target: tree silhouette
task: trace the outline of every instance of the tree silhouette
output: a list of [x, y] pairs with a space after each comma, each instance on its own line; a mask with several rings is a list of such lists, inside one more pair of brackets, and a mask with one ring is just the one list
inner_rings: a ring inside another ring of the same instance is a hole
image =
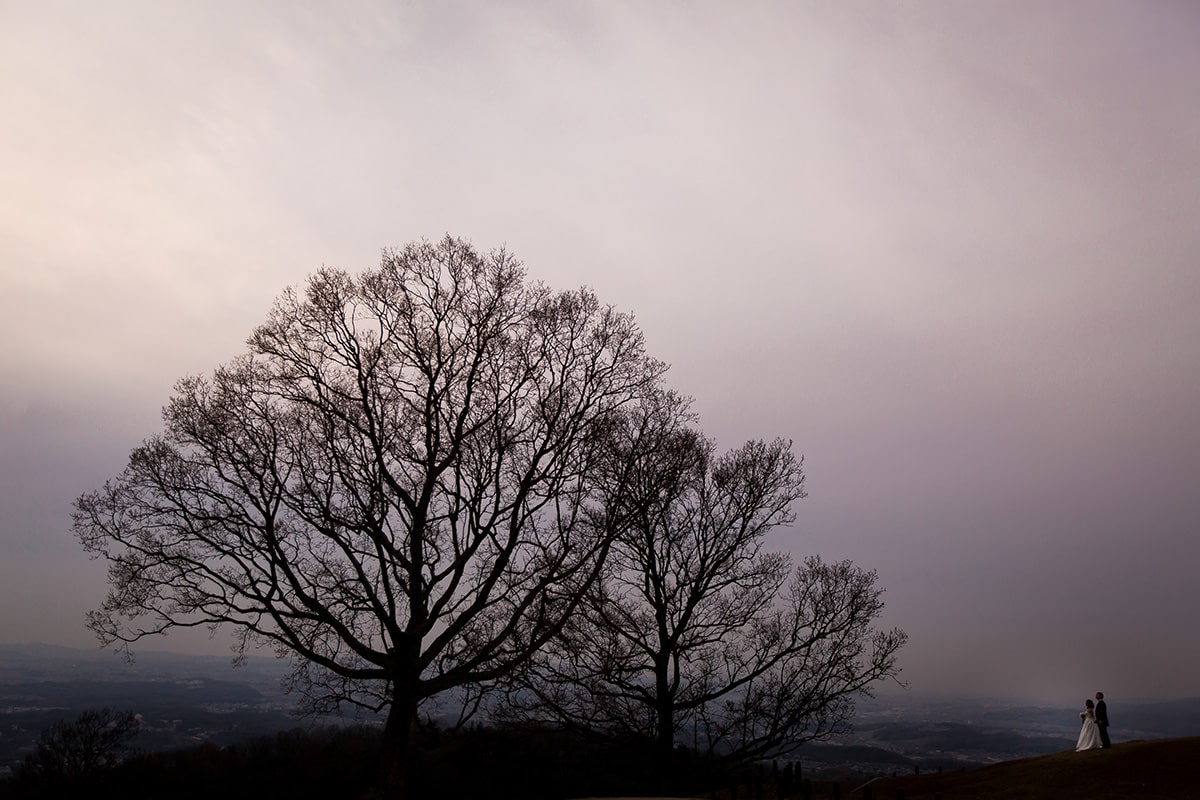
[[26, 757], [17, 770], [17, 779], [23, 784], [68, 783], [91, 777], [100, 770], [112, 767], [119, 763], [127, 742], [138, 730], [138, 719], [133, 713], [106, 708], [85, 710], [74, 720], [53, 723], [41, 733], [33, 752]]
[[506, 700], [496, 711], [501, 718], [547, 720], [612, 737], [641, 737], [655, 742], [665, 769], [678, 739], [707, 754], [735, 762], [782, 754], [809, 740], [826, 737], [844, 729], [853, 712], [853, 697], [868, 692], [872, 682], [897, 674], [896, 654], [906, 639], [902, 631], [876, 632], [870, 627], [883, 609], [875, 574], [846, 563], [826, 564], [814, 556], [794, 569], [788, 556], [764, 551], [764, 538], [771, 529], [793, 522], [792, 504], [804, 496], [802, 467], [787, 441], [753, 441], [718, 457], [713, 443], [691, 427], [672, 427], [681, 417], [660, 414], [659, 446], [638, 448], [628, 489], [617, 502], [636, 522], [616, 542], [601, 579], [592, 588], [584, 605], [545, 649], [508, 678]]
[[612, 539], [624, 523], [611, 498], [620, 494], [623, 469], [610, 442], [621, 418], [657, 389], [666, 366], [645, 355], [642, 335], [630, 317], [603, 306], [589, 290], [557, 293], [526, 281], [523, 267], [503, 250], [482, 256], [464, 241], [448, 238], [385, 252], [380, 267], [356, 277], [330, 268], [311, 276], [303, 293], [288, 289], [248, 341], [248, 351], [211, 375], [181, 379], [164, 411], [164, 430], [133, 451], [121, 476], [77, 500], [73, 527], [86, 550], [108, 559], [110, 592], [88, 623], [104, 643], [122, 646], [181, 626], [232, 626], [243, 654], [250, 643], [266, 643], [295, 662], [294, 681], [318, 711], [347, 702], [387, 712], [385, 780], [393, 794], [403, 794], [405, 751], [420, 702], [448, 689], [497, 678], [525, 660], [561, 628], [600, 571]]

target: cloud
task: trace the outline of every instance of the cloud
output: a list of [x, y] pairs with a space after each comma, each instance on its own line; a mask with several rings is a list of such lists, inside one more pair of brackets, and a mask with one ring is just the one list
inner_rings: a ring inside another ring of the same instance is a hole
[[[1181, 611], [1199, 601], [1183, 566], [1195, 560], [1198, 372], [1199, 229], [1200, 107], [1194, 91], [1200, 18], [1189, 6], [1104, 4], [753, 4], [586, 3], [558, 5], [361, 2], [336, 9], [297, 3], [87, 6], [49, 2], [6, 11], [0, 29], [0, 175], [0, 335], [13, 344], [0, 354], [6, 556], [22, 547], [22, 570], [51, 585], [65, 532], [64, 503], [118, 469], [129, 449], [154, 430], [173, 381], [232, 359], [279, 292], [325, 264], [356, 270], [376, 263], [380, 248], [452, 232], [486, 249], [507, 244], [535, 277], [560, 288], [592, 285], [603, 300], [635, 313], [678, 388], [695, 396], [705, 427], [727, 447], [751, 437], [790, 436], [807, 456], [810, 495], [781, 543], [879, 569], [893, 623], [910, 629], [914, 682], [989, 683], [970, 653], [982, 641], [1022, 673], [1090, 666], [1078, 640], [1114, 633], [1190, 660]], [[1184, 670], [1153, 678], [1170, 691], [1196, 691]], [[1127, 574], [1097, 592], [1093, 573]]]

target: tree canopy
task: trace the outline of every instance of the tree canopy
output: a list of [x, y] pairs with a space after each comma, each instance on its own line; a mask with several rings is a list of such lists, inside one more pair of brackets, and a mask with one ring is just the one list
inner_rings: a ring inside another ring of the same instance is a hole
[[238, 652], [264, 643], [294, 663], [292, 682], [318, 712], [347, 703], [386, 712], [384, 782], [394, 795], [404, 795], [404, 757], [420, 703], [454, 688], [470, 709], [489, 687], [507, 686], [514, 712], [606, 733], [648, 736], [668, 752], [682, 730], [713, 753], [745, 759], [778, 752], [839, 729], [871, 682], [893, 674], [903, 633], [872, 630], [882, 607], [873, 572], [811, 558], [795, 570], [788, 556], [763, 549], [766, 534], [794, 520], [793, 503], [804, 496], [801, 463], [786, 440], [753, 441], [722, 455], [696, 427], [689, 400], [665, 389], [665, 364], [650, 357], [633, 317], [604, 305], [587, 289], [557, 292], [527, 279], [523, 266], [504, 250], [483, 254], [462, 240], [448, 237], [384, 252], [379, 267], [356, 275], [327, 267], [282, 294], [241, 355], [207, 375], [183, 378], [163, 411], [163, 429], [134, 450], [119, 476], [77, 499], [72, 525], [84, 548], [108, 561], [109, 594], [87, 622], [104, 643], [120, 648], [179, 627], [233, 628]]

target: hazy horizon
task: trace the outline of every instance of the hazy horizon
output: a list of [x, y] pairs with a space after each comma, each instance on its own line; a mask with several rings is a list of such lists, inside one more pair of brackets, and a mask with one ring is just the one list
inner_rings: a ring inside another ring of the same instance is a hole
[[[860, 707], [873, 708], [878, 706], [939, 703], [995, 705], [1005, 707], [1019, 707], [1026, 704], [1047, 708], [1076, 710], [1094, 693], [1085, 691], [1077, 698], [1072, 696], [992, 695], [950, 689], [941, 691], [935, 687], [917, 688], [900, 686], [891, 681], [877, 684], [871, 697], [861, 696], [857, 701]], [[194, 652], [165, 649], [148, 642], [146, 646], [135, 649], [133, 662], [128, 661], [124, 655], [105, 648], [89, 648], [33, 642], [0, 642], [0, 651], [7, 649], [29, 649], [67, 657], [82, 654], [94, 663], [102, 665], [105, 660], [112, 658], [111, 665], [116, 671], [128, 668], [135, 672], [145, 667], [147, 661], [158, 664], [164, 659], [185, 663], [193, 659], [201, 659], [211, 674], [222, 674], [230, 680], [237, 680], [242, 666], [235, 664], [231, 653]], [[1109, 705], [1118, 709], [1135, 705], [1167, 704], [1180, 701], [1200, 700], [1200, 695], [1137, 695], [1114, 697], [1106, 691], [1106, 699]], [[260, 651], [248, 654], [247, 665], [257, 665], [260, 676], [270, 662], [274, 662], [270, 670], [278, 669], [281, 675], [287, 672], [287, 663], [268, 653]]]
[[[667, 383], [695, 398], [702, 425], [724, 451], [752, 438], [789, 437], [804, 456], [809, 496], [796, 506], [797, 525], [772, 535], [774, 548], [876, 569], [887, 607], [883, 623], [909, 632], [900, 675], [915, 688], [1030, 697], [1198, 697], [1200, 509], [1200, 224], [1200, 6], [1186, 3], [1057, 2], [793, 3], [539, 2], [155, 3], [47, 2], [0, 5], [0, 175], [0, 335], [0, 641], [94, 646], [83, 617], [104, 600], [105, 565], [88, 559], [70, 533], [70, 503], [120, 472], [131, 450], [156, 431], [174, 381], [230, 361], [282, 291], [326, 264], [357, 271], [377, 265], [381, 248], [453, 234], [484, 250], [505, 246], [553, 289], [592, 286], [601, 301], [636, 314], [651, 353], [672, 365]], [[195, 633], [145, 643], [146, 648], [225, 653], [225, 645]]]

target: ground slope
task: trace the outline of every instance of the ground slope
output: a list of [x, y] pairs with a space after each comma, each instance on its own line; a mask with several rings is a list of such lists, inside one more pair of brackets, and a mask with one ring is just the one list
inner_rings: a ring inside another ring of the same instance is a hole
[[1138, 800], [1150, 798], [1200, 798], [1200, 737], [1117, 743], [1112, 749], [1077, 752], [1072, 751], [996, 764], [976, 770], [884, 779], [870, 783], [872, 797], [878, 800], [889, 800], [897, 796], [897, 789], [904, 789], [905, 800], [930, 800], [940, 793], [942, 800], [1112, 800]]

